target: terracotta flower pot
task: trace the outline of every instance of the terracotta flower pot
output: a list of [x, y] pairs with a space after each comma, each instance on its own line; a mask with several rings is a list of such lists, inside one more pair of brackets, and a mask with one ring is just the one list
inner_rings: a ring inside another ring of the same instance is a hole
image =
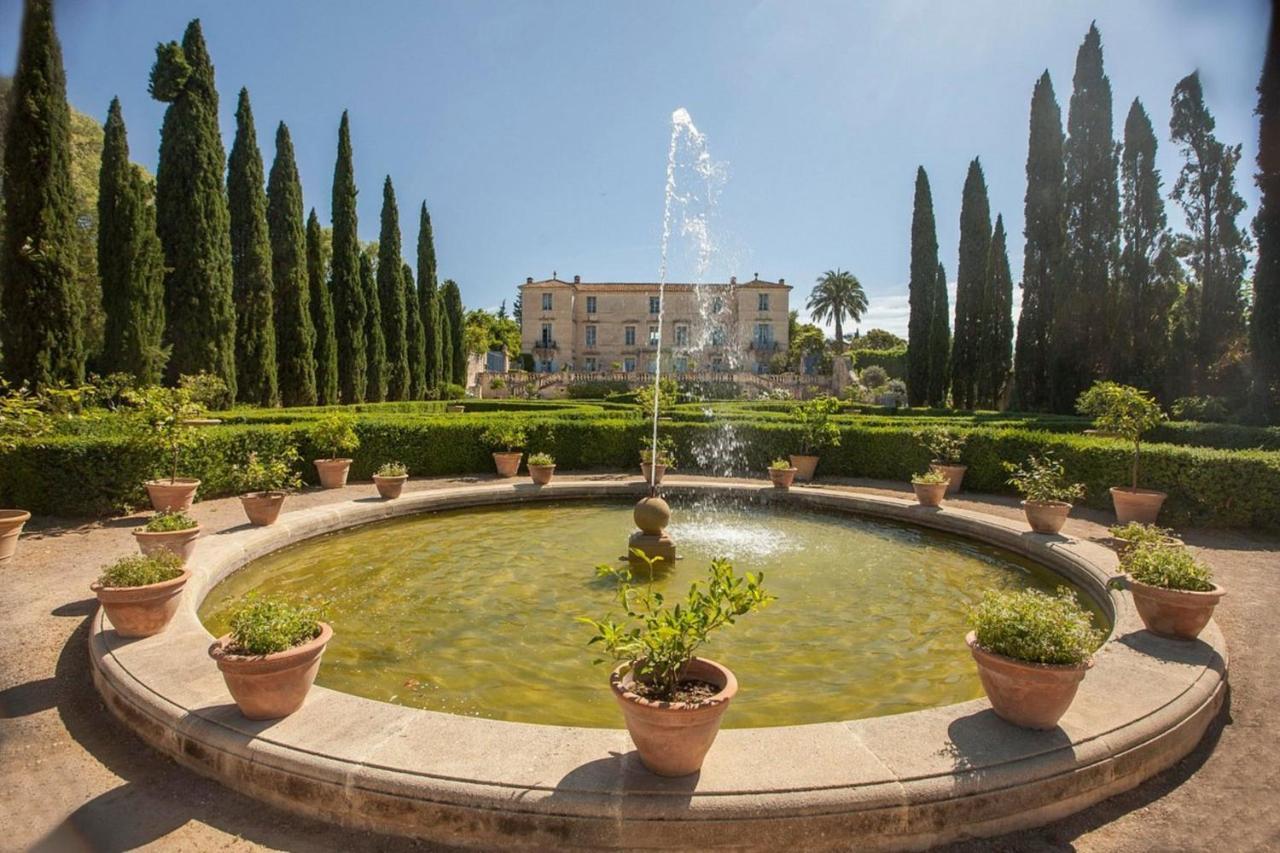
[[1122, 524], [1134, 521], [1149, 524], [1155, 524], [1162, 505], [1167, 497], [1166, 493], [1153, 490], [1139, 489], [1135, 490], [1127, 487], [1112, 487], [1110, 491], [1113, 501], [1117, 521]]
[[172, 481], [165, 479], [147, 481], [145, 485], [154, 510], [158, 512], [169, 511], [185, 511], [191, 508], [196, 492], [202, 481], [192, 478], [178, 478]]
[[198, 525], [192, 528], [177, 531], [157, 532], [148, 532], [136, 529], [133, 533], [142, 554], [150, 555], [159, 551], [166, 550], [176, 554], [184, 564], [190, 558], [202, 528]]
[[257, 526], [268, 526], [273, 524], [277, 521], [287, 494], [282, 491], [264, 491], [245, 494], [239, 497], [250, 524]]
[[652, 475], [652, 482], [656, 485], [661, 484], [663, 477], [668, 466], [664, 464], [658, 464], [655, 471], [655, 466], [650, 463], [641, 462], [641, 466], [642, 475], [644, 482], [649, 483]]
[[946, 491], [947, 495], [954, 495], [960, 491], [967, 468], [965, 465], [944, 463], [933, 461], [930, 465], [930, 470], [944, 475], [950, 479]]
[[552, 465], [527, 465], [529, 474], [533, 483], [537, 485], [546, 485], [551, 482], [556, 467], [553, 463]]
[[738, 688], [736, 678], [729, 669], [709, 659], [695, 658], [686, 666], [685, 677], [705, 681], [719, 688], [716, 694], [696, 704], [663, 702], [646, 699], [632, 692], [635, 683], [631, 673], [621, 674], [622, 666], [615, 669], [610, 678], [610, 686], [623, 713], [627, 729], [645, 767], [657, 775], [674, 777], [687, 775], [698, 771], [718, 732], [721, 720]]
[[184, 569], [180, 575], [169, 580], [138, 587], [105, 587], [96, 581], [89, 587], [96, 595], [113, 627], [120, 636], [132, 638], [147, 637], [158, 633], [164, 629], [174, 616], [180, 602], [182, 592], [191, 575], [190, 570]]
[[511, 478], [517, 476], [521, 460], [523, 456], [522, 452], [494, 452], [492, 455], [494, 461], [498, 476], [502, 478]]
[[375, 474], [373, 480], [379, 494], [384, 499], [395, 499], [400, 497], [405, 483], [408, 479], [408, 475], [387, 476]]
[[787, 469], [769, 468], [768, 473], [774, 487], [781, 489], [788, 489], [792, 484], [798, 472], [797, 467], [792, 467]]
[[795, 479], [801, 482], [809, 482], [814, 479], [817, 465], [820, 457], [811, 455], [801, 455], [793, 454], [789, 456], [790, 463], [796, 470]]
[[329, 625], [322, 622], [320, 634], [315, 638], [286, 651], [257, 656], [237, 655], [227, 651], [230, 635], [221, 636], [209, 647], [209, 655], [216, 663], [232, 696], [243, 715], [251, 720], [269, 720], [287, 716], [301, 707], [314, 681], [326, 646], [333, 634]]
[[346, 458], [333, 458], [331, 459], [318, 459], [313, 462], [317, 470], [322, 488], [329, 489], [336, 489], [343, 488], [346, 484], [353, 459]]
[[31, 515], [29, 511], [14, 509], [0, 510], [0, 565], [12, 559], [16, 550], [19, 537], [26, 522], [30, 519]]
[[940, 505], [948, 491], [948, 483], [921, 483], [913, 481], [912, 485], [918, 502], [921, 506], [936, 507]]
[[1161, 636], [1184, 640], [1195, 640], [1207, 624], [1220, 600], [1226, 593], [1225, 589], [1215, 583], [1211, 591], [1193, 591], [1168, 589], [1141, 583], [1126, 575], [1125, 583], [1132, 595], [1136, 609], [1148, 631]]
[[1064, 526], [1072, 507], [1070, 503], [1058, 501], [1033, 501], [1025, 500], [1021, 503], [1028, 523], [1034, 532], [1051, 535], [1058, 534]]
[[1078, 665], [1061, 665], [1028, 663], [991, 652], [977, 645], [975, 632], [970, 632], [965, 638], [977, 666], [981, 682], [996, 714], [1008, 722], [1025, 728], [1047, 730], [1055, 728], [1075, 697], [1079, 685], [1093, 664], [1092, 659]]

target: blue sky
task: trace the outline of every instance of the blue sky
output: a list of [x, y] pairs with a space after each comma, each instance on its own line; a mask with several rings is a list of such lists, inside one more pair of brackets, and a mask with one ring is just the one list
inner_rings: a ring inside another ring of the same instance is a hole
[[[982, 156], [994, 211], [1005, 214], [1014, 276], [1019, 278], [1028, 106], [1034, 81], [1047, 67], [1065, 114], [1076, 50], [1091, 20], [1098, 20], [1114, 94], [1117, 135], [1132, 97], [1142, 98], [1160, 135], [1159, 165], [1170, 188], [1180, 160], [1167, 138], [1170, 92], [1179, 78], [1198, 66], [1221, 139], [1246, 148], [1241, 190], [1252, 218], [1257, 198], [1252, 180], [1257, 128], [1252, 112], [1266, 34], [1265, 0], [1077, 2], [791, 2], [550, 2], [546, 0], [422, 2], [95, 0], [61, 0], [56, 10], [73, 105], [101, 119], [113, 94], [122, 99], [134, 159], [154, 169], [163, 107], [145, 92], [155, 43], [179, 38], [188, 19], [200, 16], [216, 67], [224, 137], [230, 143], [237, 90], [249, 86], [268, 169], [275, 124], [284, 119], [293, 133], [307, 203], [327, 222], [338, 116], [351, 110], [362, 238], [377, 239], [382, 176], [391, 173], [400, 200], [406, 247], [415, 245], [418, 203], [425, 198], [432, 212], [441, 276], [458, 280], [467, 306], [495, 306], [528, 276], [581, 275], [587, 280], [654, 280], [657, 276], [669, 118], [675, 108], [686, 107], [728, 172], [712, 224], [720, 247], [712, 273], [788, 279], [795, 308], [824, 268], [852, 269], [870, 293], [872, 311], [862, 324], [905, 331], [909, 231], [914, 170], [923, 163], [932, 181], [943, 263], [954, 276], [961, 186], [970, 157]], [[0, 64], [14, 66], [21, 2], [0, 1]], [[672, 277], [690, 275], [677, 257]]]

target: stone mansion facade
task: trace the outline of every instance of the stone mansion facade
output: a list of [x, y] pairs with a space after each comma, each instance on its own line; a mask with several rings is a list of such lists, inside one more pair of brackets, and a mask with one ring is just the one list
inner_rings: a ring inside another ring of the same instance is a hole
[[759, 280], [758, 274], [750, 281], [706, 284], [666, 283], [661, 338], [659, 342], [659, 283], [584, 282], [576, 275], [571, 282], [553, 278], [536, 282], [530, 277], [521, 287], [521, 351], [532, 355], [537, 371], [617, 372], [651, 372], [660, 349], [665, 371], [710, 370], [765, 372], [773, 355], [788, 351], [789, 286], [783, 278], [775, 282]]

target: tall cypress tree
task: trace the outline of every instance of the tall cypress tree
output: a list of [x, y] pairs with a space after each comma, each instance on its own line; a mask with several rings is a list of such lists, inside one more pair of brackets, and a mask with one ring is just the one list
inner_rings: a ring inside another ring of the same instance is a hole
[[356, 196], [348, 113], [344, 111], [340, 123], [337, 161], [335, 167], [332, 196], [333, 233], [332, 237], [331, 284], [337, 344], [339, 381], [342, 402], [347, 404], [364, 402], [366, 398], [368, 359], [366, 339], [367, 307], [366, 293], [361, 277]]
[[1036, 83], [1031, 102], [1029, 142], [1026, 166], [1027, 186], [1024, 204], [1024, 255], [1021, 310], [1018, 324], [1014, 379], [1017, 407], [1023, 410], [1043, 410], [1049, 406], [1049, 364], [1055, 283], [1061, 272], [1064, 245], [1064, 140], [1060, 110], [1047, 69]]
[[928, 404], [934, 407], [944, 407], [947, 402], [947, 393], [950, 382], [950, 357], [951, 341], [949, 300], [945, 270], [942, 264], [938, 262], [932, 292]]
[[1254, 294], [1250, 333], [1254, 369], [1253, 406], [1259, 416], [1271, 422], [1280, 421], [1280, 16], [1273, 14], [1270, 26], [1267, 52], [1258, 88], [1259, 97], [1256, 111], [1260, 121], [1260, 130], [1256, 182], [1260, 191], [1259, 208], [1253, 224], [1257, 245], [1257, 257], [1253, 283]]
[[237, 129], [229, 160], [227, 190], [230, 226], [234, 302], [236, 310], [237, 399], [262, 406], [276, 406], [279, 402], [276, 357], [272, 265], [264, 188], [264, 172], [247, 89], [241, 88], [236, 115]]
[[913, 406], [923, 405], [929, 398], [931, 365], [933, 361], [932, 346], [934, 335], [933, 311], [935, 306], [938, 259], [938, 245], [930, 186], [925, 169], [921, 165], [917, 170], [911, 232], [911, 245], [907, 366], [907, 387], [909, 404]]
[[316, 398], [321, 405], [334, 405], [341, 402], [335, 316], [328, 278], [328, 265], [325, 261], [322, 230], [314, 207], [310, 212], [306, 229], [306, 262], [312, 323], [315, 331]]
[[981, 344], [978, 363], [977, 392], [980, 406], [996, 409], [1000, 408], [1012, 361], [1013, 330], [1012, 319], [1012, 282], [1007, 253], [1006, 235], [1002, 217], [998, 214], [989, 250], [981, 323]]
[[70, 117], [60, 45], [55, 31], [50, 0], [27, 0], [24, 10], [17, 68], [9, 95], [10, 107], [4, 145], [4, 235], [0, 258], [0, 304], [6, 319], [3, 352], [5, 378], [16, 384], [80, 383], [84, 378], [85, 350], [81, 321], [84, 305], [76, 289], [75, 206], [71, 176]]
[[1073, 412], [1077, 395], [1099, 376], [1106, 356], [1113, 269], [1118, 251], [1118, 211], [1117, 162], [1112, 129], [1112, 98], [1109, 80], [1104, 72], [1100, 32], [1092, 24], [1078, 52], [1068, 119], [1068, 138], [1065, 144], [1065, 262], [1053, 300], [1052, 351], [1050, 373], [1050, 404], [1053, 411]]
[[464, 343], [464, 310], [458, 285], [452, 280], [446, 279], [441, 288], [441, 295], [443, 303], [443, 312], [448, 318], [450, 353], [450, 382], [456, 385], [465, 386], [466, 380], [467, 361]]
[[386, 400], [387, 378], [386, 348], [381, 316], [381, 309], [373, 257], [368, 249], [361, 252], [360, 261], [360, 276], [364, 291], [366, 307], [365, 340], [367, 359], [367, 375], [366, 400], [370, 402], [382, 402]]
[[402, 263], [402, 280], [404, 292], [404, 303], [406, 307], [406, 332], [408, 343], [408, 357], [411, 385], [411, 399], [418, 400], [424, 399], [428, 388], [425, 369], [426, 362], [424, 332], [421, 320], [418, 298], [414, 282], [413, 271], [408, 263]]
[[977, 388], [982, 339], [982, 326], [987, 270], [991, 239], [991, 225], [988, 195], [980, 160], [976, 157], [970, 164], [964, 186], [960, 218], [959, 264], [957, 274], [956, 317], [951, 356], [951, 377], [953, 402], [957, 408], [970, 409], [977, 405]]
[[235, 311], [232, 299], [232, 276], [229, 216], [223, 178], [226, 159], [218, 124], [218, 101], [213, 68], [197, 18], [188, 25], [181, 45], [173, 42], [157, 47], [157, 58], [151, 73], [150, 92], [155, 99], [169, 104], [164, 117], [156, 181], [157, 230], [164, 249], [167, 269], [165, 283], [166, 341], [172, 349], [166, 372], [171, 381], [183, 374], [210, 372], [225, 381], [231, 397], [236, 397], [235, 343]]
[[424, 332], [425, 372], [428, 389], [437, 389], [447, 378], [444, 368], [448, 352], [445, 346], [444, 324], [448, 321], [442, 315], [437, 279], [436, 261], [431, 220], [426, 204], [423, 202], [420, 209], [420, 223], [417, 248], [417, 259], [419, 311]]
[[164, 257], [155, 230], [155, 213], [150, 188], [140, 169], [130, 163], [126, 130], [118, 98], [113, 98], [105, 125], [103, 152], [99, 176], [98, 221], [98, 267], [103, 292], [104, 324], [104, 348], [100, 363], [104, 373], [121, 372], [132, 374], [142, 385], [159, 383], [167, 356], [162, 344], [164, 325], [163, 289]]
[[275, 142], [276, 151], [268, 182], [267, 195], [267, 215], [270, 234], [279, 386], [282, 403], [287, 406], [307, 406], [316, 404], [316, 335], [311, 312], [306, 235], [303, 219], [303, 198], [289, 128], [282, 122], [278, 125]]
[[377, 273], [376, 277], [382, 329], [386, 353], [385, 381], [387, 400], [402, 401], [411, 399], [411, 384], [408, 353], [407, 328], [401, 253], [401, 237], [396, 199], [391, 179], [388, 175], [384, 182]]

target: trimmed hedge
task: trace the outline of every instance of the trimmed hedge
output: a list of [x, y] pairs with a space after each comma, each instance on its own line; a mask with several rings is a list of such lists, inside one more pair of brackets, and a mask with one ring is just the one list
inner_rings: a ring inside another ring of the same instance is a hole
[[891, 379], [905, 380], [906, 376], [907, 346], [903, 345], [895, 348], [884, 350], [860, 348], [848, 351], [852, 366], [859, 372], [864, 369], [871, 366], [879, 366], [883, 368]]

